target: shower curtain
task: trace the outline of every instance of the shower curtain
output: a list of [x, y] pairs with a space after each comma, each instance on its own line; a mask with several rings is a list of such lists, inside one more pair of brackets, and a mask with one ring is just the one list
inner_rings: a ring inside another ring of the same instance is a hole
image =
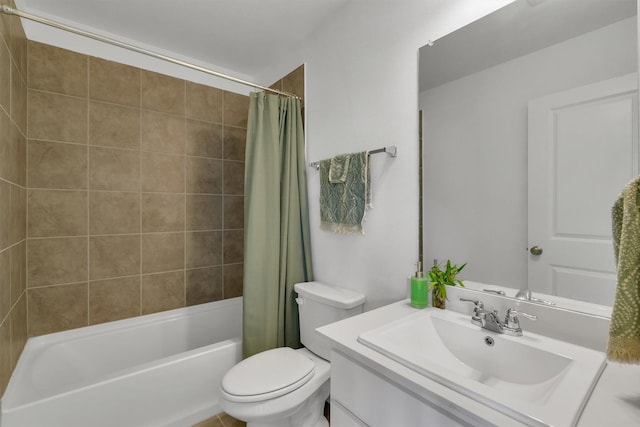
[[312, 280], [310, 241], [303, 131], [300, 100], [262, 93], [252, 93], [250, 97], [245, 165], [245, 197], [243, 315], [243, 352], [246, 357], [268, 349], [285, 346], [300, 348], [298, 314], [293, 287], [295, 283]]

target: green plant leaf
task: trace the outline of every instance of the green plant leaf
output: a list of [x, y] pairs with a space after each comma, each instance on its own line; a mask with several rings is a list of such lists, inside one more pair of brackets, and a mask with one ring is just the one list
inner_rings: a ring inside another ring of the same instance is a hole
[[428, 271], [428, 276], [431, 282], [428, 290], [432, 291], [447, 300], [447, 293], [446, 286], [459, 286], [464, 287], [464, 286], [461, 280], [457, 278], [457, 274], [468, 264], [466, 262], [460, 266], [455, 265], [457, 264], [452, 264], [450, 260], [447, 260], [443, 270], [435, 261], [432, 268]]

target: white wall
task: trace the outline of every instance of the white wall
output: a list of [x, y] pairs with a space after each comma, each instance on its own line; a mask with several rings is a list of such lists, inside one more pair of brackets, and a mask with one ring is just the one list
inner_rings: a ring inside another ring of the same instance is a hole
[[286, 56], [262, 76], [262, 81], [270, 81], [302, 62], [306, 62], [306, 129], [308, 160], [315, 161], [346, 152], [354, 152], [394, 144], [398, 146], [398, 157], [393, 159], [381, 153], [371, 157], [374, 208], [368, 211], [364, 235], [337, 235], [319, 230], [319, 190], [318, 173], [313, 169], [308, 169], [314, 271], [316, 280], [357, 290], [367, 295], [366, 310], [405, 297], [405, 278], [414, 272], [418, 254], [418, 100], [417, 67], [418, 49], [429, 40], [434, 40], [512, 0], [354, 0], [306, 41], [303, 48]]
[[420, 105], [424, 112], [425, 166], [425, 260], [436, 258], [470, 262], [463, 277], [479, 282], [497, 284], [518, 288], [527, 288], [527, 101], [538, 97], [636, 71], [636, 17], [618, 23], [424, 92], [420, 94]]

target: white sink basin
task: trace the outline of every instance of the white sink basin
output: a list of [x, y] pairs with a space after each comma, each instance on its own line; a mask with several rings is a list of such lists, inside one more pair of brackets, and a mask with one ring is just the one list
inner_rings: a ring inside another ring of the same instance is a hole
[[527, 332], [519, 338], [490, 332], [470, 323], [470, 316], [447, 310], [428, 308], [417, 313], [374, 330], [359, 335], [360, 342], [419, 373], [527, 424], [538, 426], [572, 426], [576, 424], [583, 407], [603, 369], [606, 361], [604, 353]]

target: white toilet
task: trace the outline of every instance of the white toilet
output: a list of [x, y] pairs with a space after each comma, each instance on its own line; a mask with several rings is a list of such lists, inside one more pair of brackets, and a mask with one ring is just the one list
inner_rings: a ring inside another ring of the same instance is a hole
[[221, 381], [221, 408], [231, 416], [247, 422], [247, 427], [327, 427], [328, 423], [323, 415], [324, 403], [329, 396], [330, 386], [329, 380], [330, 374], [330, 348], [320, 340], [315, 328], [361, 313], [365, 297], [359, 293], [315, 282], [297, 283], [294, 288], [298, 295], [297, 301], [299, 308], [300, 334], [301, 341], [305, 348], [297, 350], [286, 347], [269, 350], [247, 358], [229, 370]]

